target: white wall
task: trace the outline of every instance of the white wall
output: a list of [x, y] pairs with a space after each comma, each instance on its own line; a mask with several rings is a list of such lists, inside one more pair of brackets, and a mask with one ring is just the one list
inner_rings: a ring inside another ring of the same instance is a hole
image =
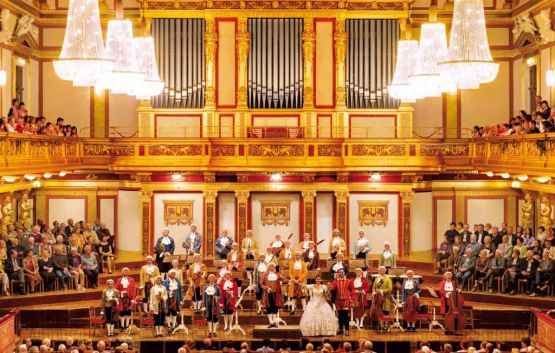
[[170, 231], [170, 236], [176, 241], [176, 248], [174, 254], [184, 254], [184, 249], [181, 245], [186, 234], [190, 233], [190, 225], [166, 225], [164, 222], [164, 200], [188, 200], [193, 201], [193, 219], [192, 223], [196, 224], [199, 232], [203, 235], [203, 241], [205, 243], [203, 227], [203, 197], [202, 193], [156, 193], [154, 196], [154, 237], [155, 241], [161, 235], [164, 228], [168, 228]]
[[413, 251], [417, 251], [432, 250], [432, 192], [418, 192], [414, 194], [413, 201], [411, 223], [412, 234], [411, 249]]
[[540, 51], [540, 62], [538, 68], [541, 69], [540, 78], [541, 76], [541, 81], [538, 85], [540, 94], [544, 100], [547, 100], [552, 106], [551, 97], [551, 89], [547, 86], [546, 79], [546, 73], [545, 75], [546, 70], [552, 68], [551, 64], [551, 48], [546, 48]]
[[[106, 224], [113, 234], [115, 231], [115, 225], [116, 221], [115, 217], [116, 205], [115, 199], [110, 198], [110, 199], [105, 198], [101, 198], [99, 204], [96, 206], [99, 207], [99, 213], [101, 222]], [[125, 214], [127, 215], [127, 211]]]
[[11, 106], [12, 92], [12, 88], [10, 84], [12, 75], [12, 71], [11, 69], [12, 65], [11, 61], [12, 56], [11, 52], [5, 49], [1, 49], [2, 57], [2, 69], [6, 71], [6, 77], [7, 82], [6, 86], [2, 88], [2, 116], [7, 116], [9, 110]]
[[[251, 211], [252, 229], [260, 251], [264, 251], [269, 244], [273, 239], [275, 234], [280, 233], [284, 241], [292, 232], [294, 236], [290, 239], [294, 248], [299, 241], [299, 218], [300, 196], [299, 194], [289, 193], [251, 193]], [[290, 220], [288, 225], [262, 225], [261, 218], [261, 201], [290, 201]]]
[[76, 222], [83, 220], [88, 223], [88, 219], [86, 217], [86, 199], [76, 199], [70, 198], [66, 199], [62, 198], [49, 198], [47, 208], [48, 206], [48, 220], [45, 222], [50, 225], [56, 220], [62, 223], [67, 223], [67, 219], [72, 218]]
[[142, 250], [142, 216], [140, 191], [135, 191], [119, 190], [117, 206], [119, 216], [117, 220], [118, 224], [117, 245], [117, 249], [120, 251], [129, 251], [138, 252]]
[[523, 64], [522, 59], [518, 59], [512, 62], [513, 68], [513, 111], [511, 115], [515, 115], [520, 109], [528, 110], [523, 99], [524, 94], [522, 84], [523, 86], [523, 74], [524, 76], [523, 68]]
[[119, 94], [118, 95], [110, 94], [109, 99], [109, 126], [117, 127], [125, 137], [130, 136], [138, 129], [138, 118], [137, 111], [140, 101], [131, 96]]
[[234, 193], [218, 193], [217, 199], [218, 205], [218, 226], [217, 235], [221, 234], [224, 229], [227, 229], [230, 235], [237, 241], [236, 228], [235, 216], [236, 210], [236, 199]]
[[436, 205], [436, 224], [437, 248], [443, 241], [443, 236], [445, 232], [451, 226], [449, 226], [451, 222], [455, 221], [453, 218], [453, 200], [449, 199], [435, 199]]
[[[350, 234], [349, 239], [349, 253], [352, 254], [356, 242], [358, 231], [364, 229], [372, 247], [372, 253], [380, 253], [383, 249], [383, 242], [389, 241], [394, 252], [398, 254], [398, 235], [399, 231], [398, 223], [399, 219], [398, 204], [398, 194], [359, 194], [351, 193], [349, 197], [349, 230]], [[388, 220], [386, 226], [380, 225], [371, 226], [369, 225], [360, 225], [358, 214], [359, 206], [357, 201], [389, 201], [388, 206]]]
[[414, 109], [413, 118], [413, 127], [417, 134], [421, 136], [429, 136], [434, 130], [434, 128], [440, 127], [441, 129], [443, 122], [443, 116], [442, 97], [432, 97], [434, 98], [419, 99], [413, 105]]
[[481, 224], [490, 223], [494, 226], [498, 226], [505, 221], [504, 218], [505, 211], [504, 210], [504, 199], [468, 199], [466, 206], [467, 215], [466, 216], [467, 223], [472, 227], [473, 224]]
[[39, 98], [39, 62], [31, 59], [30, 62], [30, 67], [31, 79], [29, 91], [29, 95], [30, 99], [28, 99], [29, 103], [26, 102], [27, 108], [31, 115], [38, 115], [39, 110], [39, 106], [38, 102]]
[[319, 241], [325, 239], [323, 243], [318, 246], [318, 250], [322, 253], [328, 253], [328, 245], [331, 238], [333, 227], [334, 193], [317, 193], [316, 198], [316, 233], [315, 240]]

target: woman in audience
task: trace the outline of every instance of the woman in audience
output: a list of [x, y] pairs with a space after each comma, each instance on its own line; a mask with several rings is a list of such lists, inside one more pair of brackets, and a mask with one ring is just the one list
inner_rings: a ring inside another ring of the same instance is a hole
[[41, 257], [38, 261], [39, 268], [39, 272], [45, 284], [45, 291], [49, 291], [52, 290], [52, 286], [56, 279], [56, 275], [54, 271], [54, 265], [52, 260], [50, 256], [50, 251], [44, 251], [41, 256]]
[[[103, 260], [106, 261], [107, 268], [108, 268], [108, 273], [110, 274], [112, 273], [114, 258], [115, 257], [113, 253], [112, 247], [108, 242], [108, 236], [104, 235], [98, 247], [98, 251]], [[102, 268], [102, 271], [105, 271], [106, 269]]]
[[536, 234], [536, 240], [537, 238], [540, 242], [540, 244], [544, 244], [543, 243], [546, 237], [546, 230], [544, 226], [539, 226], [537, 231]]
[[82, 268], [81, 257], [77, 250], [78, 249], [72, 249], [70, 254], [68, 258], [69, 267], [74, 283], [74, 287], [79, 290], [85, 290], [85, 277], [84, 272]]
[[517, 225], [515, 233], [517, 238], [523, 238], [524, 234], [524, 229], [521, 225]]
[[6, 260], [7, 258], [7, 251], [6, 242], [2, 240], [0, 240], [0, 262], [2, 262]]
[[527, 247], [531, 247], [533, 244], [534, 239], [535, 239], [533, 235], [533, 231], [531, 227], [526, 227], [524, 230], [523, 241], [523, 245], [525, 245]]
[[546, 231], [546, 237], [544, 241], [544, 245], [545, 243], [545, 241], [549, 241], [551, 244], [551, 246], [555, 246], [555, 240], [554, 229], [552, 228], [548, 228]]
[[62, 253], [68, 254], [68, 250], [66, 245], [64, 243], [64, 238], [62, 235], [58, 235], [56, 238], [56, 243], [53, 247], [53, 251], [56, 252], [58, 249], [59, 247], [62, 251]]
[[488, 258], [492, 258], [494, 256], [495, 250], [496, 248], [494, 243], [493, 245], [492, 239], [490, 235], [486, 235], [483, 240], [482, 248], [480, 249], [485, 250], [487, 250], [487, 256]]
[[[39, 265], [37, 259], [33, 254], [33, 250], [28, 250], [26, 256], [22, 262], [22, 266], [24, 270], [26, 280], [29, 285], [29, 289], [30, 293], [36, 292], [38, 285], [39, 287], [43, 280], [39, 272]], [[48, 251], [46, 249], [43, 253]]]
[[525, 258], [526, 256], [527, 248], [523, 243], [523, 238], [521, 237], [517, 237], [516, 240], [516, 245], [513, 247], [513, 251], [519, 251], [520, 257], [521, 258]]
[[68, 249], [69, 247], [69, 253], [71, 253], [74, 249], [78, 253], [80, 254], [82, 251], [82, 246], [77, 243], [77, 238], [73, 237], [72, 236], [69, 240], [69, 244]]

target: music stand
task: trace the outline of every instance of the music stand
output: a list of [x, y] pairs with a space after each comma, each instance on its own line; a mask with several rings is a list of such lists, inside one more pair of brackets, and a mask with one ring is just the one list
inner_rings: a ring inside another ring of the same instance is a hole
[[392, 295], [391, 296], [395, 306], [394, 311], [395, 309], [395, 319], [392, 325], [388, 327], [388, 332], [395, 328], [401, 330], [399, 331], [404, 332], [404, 330], [399, 319], [399, 309], [402, 305], [402, 303], [400, 303], [399, 293], [397, 290], [397, 298]]
[[[241, 301], [242, 303], [244, 292], [239, 298], [236, 303], [236, 309], [232, 318], [232, 324], [228, 331], [224, 332], [226, 336], [230, 334], [233, 331], [237, 331], [242, 332], [243, 336], [247, 336], [245, 332], [239, 324], [238, 319], [238, 309], [240, 305], [242, 309]], [[234, 322], [233, 324], [233, 320], [234, 318]]]
[[[255, 286], [253, 280], [253, 270], [247, 270], [246, 272], [248, 277], [248, 281], [249, 283], [247, 287], [243, 292], [243, 295], [248, 292], [254, 294], [255, 290]], [[254, 269], [257, 263], [257, 261], [253, 260], [246, 260], [244, 264], [245, 269]]]
[[180, 305], [180, 311], [181, 323], [172, 331], [172, 335], [176, 333], [176, 332], [183, 331], [187, 336], [189, 335], [189, 331], [185, 324], [184, 319], [184, 312], [182, 307]]
[[[440, 327], [443, 330], [445, 330], [444, 326], [441, 324], [439, 322], [436, 318], [436, 313], [435, 306], [433, 300], [431, 301], [432, 311], [432, 319], [429, 325], [429, 329], [430, 331], [436, 326]], [[432, 297], [437, 299], [439, 297], [435, 291], [431, 286], [425, 286], [428, 291]]]

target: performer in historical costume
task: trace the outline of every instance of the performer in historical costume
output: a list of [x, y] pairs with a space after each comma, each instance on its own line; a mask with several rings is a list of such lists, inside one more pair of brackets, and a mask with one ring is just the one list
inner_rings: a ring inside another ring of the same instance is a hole
[[225, 273], [231, 269], [227, 260], [221, 259], [215, 273], [218, 285], [221, 281], [222, 281], [225, 275]]
[[187, 271], [187, 277], [190, 284], [188, 292], [191, 296], [193, 310], [197, 312], [201, 310], [202, 306], [202, 288], [204, 287], [207, 274], [207, 269], [206, 265], [202, 263], [200, 254], [194, 254], [194, 260]]
[[384, 300], [383, 299], [382, 310], [384, 315], [388, 315], [391, 307], [391, 295], [393, 288], [392, 280], [386, 274], [386, 270], [385, 266], [380, 266], [378, 269], [378, 275], [373, 284], [372, 289], [372, 294], [378, 293], [383, 296]]
[[231, 251], [233, 243], [234, 242], [230, 235], [229, 235], [227, 230], [223, 230], [221, 235], [217, 238], [215, 246], [216, 254], [220, 259], [226, 259], [229, 252]]
[[281, 288], [281, 283], [287, 280], [276, 271], [276, 264], [270, 263], [266, 272], [262, 278], [261, 282], [261, 286], [263, 290], [263, 305], [266, 310], [270, 324], [269, 324], [268, 328], [276, 328], [278, 321], [278, 311], [283, 305], [283, 300]]
[[334, 229], [332, 232], [332, 239], [330, 240], [329, 247], [329, 252], [331, 259], [335, 259], [337, 254], [340, 253], [344, 253], [346, 250], [346, 244], [344, 240], [340, 237], [340, 233], [339, 229]]
[[411, 269], [406, 272], [407, 277], [402, 284], [402, 301], [404, 305], [403, 315], [403, 319], [407, 322], [407, 331], [416, 331], [415, 325], [418, 317], [419, 307], [420, 284], [418, 280], [414, 278], [414, 273]]
[[150, 296], [150, 291], [154, 283], [155, 277], [159, 276], [160, 272], [157, 266], [153, 264], [153, 258], [149, 254], [146, 258], [146, 264], [142, 266], [140, 273], [140, 287], [139, 287], [142, 291], [144, 313], [148, 313], [148, 303]]
[[211, 274], [208, 277], [208, 284], [204, 287], [203, 292], [203, 305], [205, 309], [205, 317], [207, 321], [208, 326], [209, 336], [216, 336], [216, 333], [219, 319], [220, 309], [220, 300], [221, 294], [220, 287], [216, 283], [216, 279], [215, 275]]
[[294, 313], [296, 306], [297, 300], [301, 300], [303, 311], [306, 307], [306, 300], [303, 291], [303, 287], [306, 283], [307, 276], [308, 272], [307, 265], [302, 259], [301, 255], [301, 251], [296, 251], [294, 254], [294, 259], [290, 260], [289, 267], [289, 282], [288, 295], [291, 302], [291, 312]]
[[332, 279], [336, 277], [336, 273], [342, 268], [347, 275], [349, 271], [348, 263], [344, 261], [344, 257], [342, 253], [338, 253], [335, 258], [336, 262], [332, 265], [331, 264], [330, 273]]
[[362, 269], [364, 273], [364, 277], [368, 276], [366, 272], [368, 267], [368, 255], [371, 250], [370, 241], [364, 236], [366, 235], [364, 230], [360, 229], [358, 233], [358, 238], [356, 242], [355, 249], [355, 255], [356, 259], [364, 259], [365, 261], [364, 267]]
[[270, 245], [273, 249], [273, 253], [276, 254], [276, 257], [279, 257], [282, 249], [284, 247], [284, 243], [281, 239], [281, 235], [279, 234], [275, 234], [274, 239], [270, 244]]
[[191, 224], [190, 229], [190, 234], [186, 235], [182, 245], [185, 248], [187, 255], [193, 255], [201, 252], [202, 240], [201, 234], [197, 230], [196, 224]]
[[[288, 239], [283, 242], [283, 246], [279, 254], [279, 260], [284, 262], [288, 264], [289, 261], [293, 259], [294, 255], [294, 251], [291, 247], [291, 243]], [[276, 249], [278, 248], [273, 248]]]
[[332, 301], [338, 314], [339, 328], [338, 334], [342, 334], [349, 335], [349, 313], [351, 305], [352, 282], [347, 279], [345, 275], [345, 271], [341, 268], [337, 272], [336, 278], [332, 282], [332, 287], [331, 291], [332, 295]]
[[453, 275], [450, 271], [444, 272], [443, 279], [439, 284], [440, 300], [440, 314], [443, 315], [449, 311], [448, 303], [448, 299], [452, 293], [456, 291], [460, 292], [460, 288], [458, 286], [457, 281], [453, 280]]
[[120, 320], [120, 330], [122, 331], [127, 328], [128, 328], [131, 323], [131, 315], [132, 307], [135, 303], [136, 293], [136, 289], [135, 282], [133, 278], [129, 276], [129, 268], [125, 267], [122, 270], [122, 277], [117, 280], [116, 284], [116, 288], [119, 293], [119, 302], [118, 309]]
[[236, 310], [236, 304], [238, 297], [238, 287], [237, 283], [233, 280], [231, 271], [227, 271], [224, 276], [224, 280], [220, 282], [219, 286], [221, 294], [220, 305], [221, 306], [224, 319], [224, 331], [226, 331], [233, 326], [233, 315]]
[[390, 268], [395, 267], [396, 267], [396, 257], [391, 248], [391, 246], [390, 242], [386, 241], [385, 243], [384, 241], [384, 249], [380, 256], [379, 265], [379, 266], [383, 266], [386, 268], [386, 272], [388, 273]]
[[298, 250], [300, 250], [303, 254], [304, 256], [304, 252], [307, 252], [309, 248], [309, 244], [311, 241], [311, 237], [309, 233], [304, 233], [303, 238], [303, 240], [299, 243], [299, 247]]
[[166, 288], [162, 283], [162, 278], [160, 275], [155, 277], [154, 286], [151, 288], [149, 300], [149, 305], [150, 311], [153, 315], [155, 323], [154, 322], [155, 332], [155, 337], [163, 337], [164, 317], [168, 298], [168, 294]]
[[157, 239], [154, 251], [156, 255], [156, 261], [160, 272], [165, 273], [170, 269], [170, 263], [164, 262], [164, 258], [173, 254], [175, 250], [175, 244], [174, 239], [169, 236], [169, 228], [164, 228], [163, 231], [162, 236]]
[[232, 246], [232, 249], [230, 253], [228, 253], [227, 258], [227, 262], [232, 271], [239, 271], [239, 272], [243, 270], [243, 263], [244, 261], [243, 254], [239, 249], [239, 244], [235, 242]]
[[303, 259], [307, 264], [308, 270], [315, 270], [319, 268], [319, 254], [315, 246], [314, 242], [310, 241], [312, 242], [309, 242], [309, 248], [305, 251], [303, 253]]
[[107, 332], [107, 336], [114, 336], [113, 331], [114, 327], [115, 317], [117, 315], [118, 299], [119, 295], [118, 291], [114, 287], [114, 281], [111, 279], [107, 279], [107, 288], [104, 289], [102, 293], [102, 311], [105, 320]]
[[318, 275], [315, 279], [315, 284], [306, 286], [310, 294], [311, 298], [307, 304], [306, 308], [301, 317], [299, 326], [303, 336], [333, 336], [337, 334], [338, 326], [338, 320], [327, 300], [328, 288], [322, 282], [322, 278]]
[[258, 251], [257, 241], [253, 238], [253, 231], [249, 229], [246, 233], [246, 237], [242, 240], [241, 249], [244, 255], [246, 260], [254, 260], [256, 255]]
[[170, 272], [172, 270], [176, 272], [176, 279], [178, 279], [182, 285], [184, 284], [183, 279], [183, 271], [181, 267], [179, 265], [179, 261], [176, 259], [174, 259], [171, 264], [172, 268], [171, 266]]
[[256, 287], [255, 296], [256, 294], [257, 306], [258, 308], [257, 313], [260, 315], [262, 311], [262, 301], [263, 289], [261, 285], [262, 278], [263, 278], [267, 271], [267, 267], [266, 256], [265, 254], [260, 254], [259, 259], [254, 269], [253, 278], [253, 282]]
[[366, 314], [366, 310], [368, 306], [367, 295], [370, 289], [368, 280], [366, 278], [363, 273], [364, 271], [360, 268], [355, 268], [355, 278], [351, 279], [352, 285], [351, 297], [352, 305], [351, 314], [352, 318], [355, 322], [358, 327], [363, 327], [364, 318]]
[[181, 306], [183, 301], [183, 296], [182, 285], [180, 281], [176, 278], [176, 271], [170, 270], [168, 273], [168, 277], [163, 281], [163, 285], [166, 289], [168, 295], [168, 299], [166, 307], [166, 325], [170, 331], [176, 328], [177, 322], [177, 316], [180, 311]]

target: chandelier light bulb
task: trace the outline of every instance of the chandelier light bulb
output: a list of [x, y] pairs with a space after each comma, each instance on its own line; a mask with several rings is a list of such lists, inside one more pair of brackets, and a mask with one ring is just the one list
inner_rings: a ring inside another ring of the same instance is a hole
[[498, 174], [504, 179], [508, 179], [510, 178], [510, 174], [508, 173], [500, 173], [502, 174]]
[[9, 183], [12, 183], [16, 181], [16, 177], [12, 176], [2, 176], [2, 180]]
[[65, 171], [60, 171], [58, 174], [59, 177], [65, 177], [67, 174], [67, 172]]
[[491, 171], [489, 171], [485, 173], [487, 175], [485, 176], [492, 177], [494, 176], [494, 173]]
[[43, 172], [43, 176], [45, 179], [49, 179], [51, 178], [53, 174], [49, 172], [45, 172], [44, 174]]
[[549, 182], [551, 178], [546, 176], [540, 176], [542, 177], [538, 177], [534, 179], [539, 183], [545, 183]]
[[36, 175], [30, 174], [25, 174], [24, 176], [24, 180], [25, 179], [29, 181], [32, 181], [36, 179]]

